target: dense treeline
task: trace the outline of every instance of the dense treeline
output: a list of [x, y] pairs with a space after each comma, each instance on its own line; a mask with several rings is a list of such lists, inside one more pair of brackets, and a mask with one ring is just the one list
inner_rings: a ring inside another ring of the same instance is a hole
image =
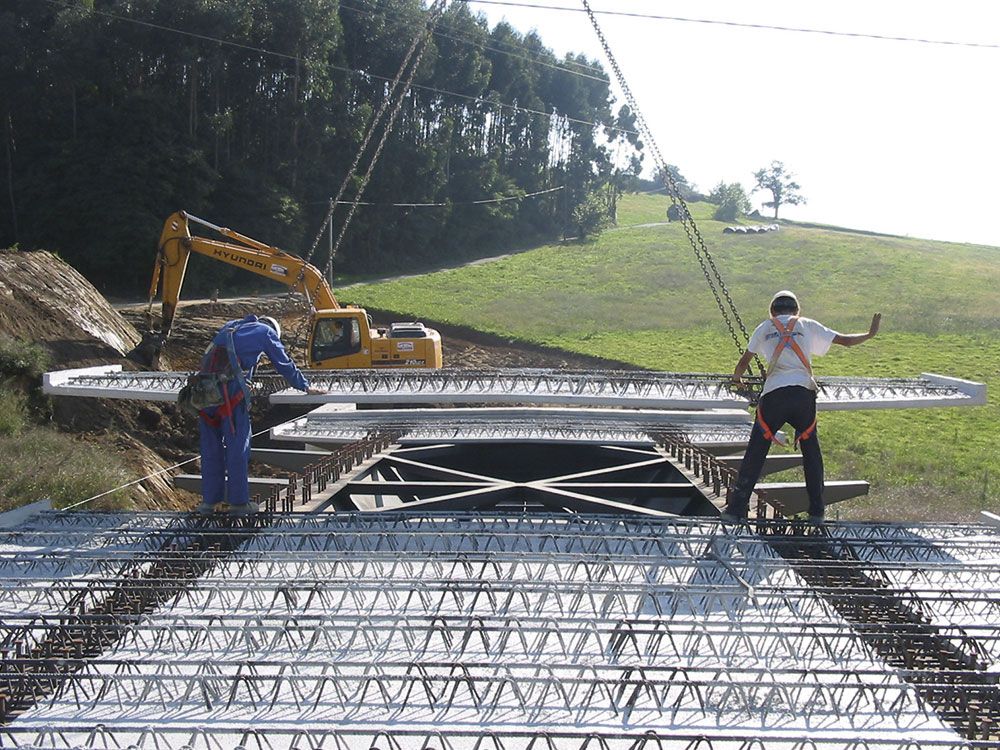
[[[296, 252], [306, 253], [386, 90], [427, 13], [420, 0], [7, 0], [0, 9], [0, 118], [3, 198], [0, 202], [0, 245], [57, 250], [104, 290], [135, 295], [147, 283], [156, 238], [167, 214], [180, 208]], [[523, 36], [504, 23], [492, 29], [463, 3], [452, 3], [438, 26], [364, 200], [377, 203], [446, 202], [445, 208], [364, 207], [358, 211], [336, 265], [339, 270], [367, 273], [448, 259], [507, 245], [513, 237], [529, 238], [567, 231], [574, 211], [623, 171], [637, 171], [636, 142], [610, 126], [630, 124], [627, 109], [614, 115], [606, 76], [599, 64], [581, 57], [557, 58], [534, 32]], [[530, 193], [564, 185], [563, 190], [535, 198], [477, 205], [470, 201]], [[214, 267], [188, 282], [203, 287], [227, 280], [227, 269]]]

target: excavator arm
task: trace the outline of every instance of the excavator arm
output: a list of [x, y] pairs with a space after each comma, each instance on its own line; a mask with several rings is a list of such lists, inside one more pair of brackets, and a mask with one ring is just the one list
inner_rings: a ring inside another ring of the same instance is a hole
[[[314, 309], [341, 309], [321, 272], [303, 259], [229, 229], [215, 225], [182, 211], [173, 214], [165, 222], [160, 239], [150, 287], [149, 313], [159, 290], [162, 301], [161, 324], [159, 334], [162, 340], [167, 339], [175, 317], [188, 261], [192, 253], [198, 253], [276, 281], [304, 295]], [[226, 241], [211, 239], [191, 234], [190, 227], [192, 223], [211, 229], [223, 237]]]
[[[303, 259], [229, 229], [211, 223], [180, 210], [172, 215], [165, 222], [159, 242], [150, 287], [147, 311], [147, 329], [139, 345], [128, 354], [129, 358], [145, 366], [158, 366], [160, 354], [172, 328], [189, 259], [192, 253], [197, 253], [249, 271], [281, 283], [303, 294], [314, 310], [337, 310], [341, 308], [321, 272]], [[224, 239], [213, 239], [191, 234], [191, 224], [197, 224], [218, 233]], [[161, 317], [159, 330], [154, 330], [152, 308], [158, 292], [161, 296]]]
[[[440, 333], [417, 322], [392, 324], [388, 329], [373, 329], [366, 311], [354, 306], [343, 307], [338, 303], [322, 273], [303, 259], [229, 229], [218, 226], [181, 211], [173, 214], [166, 221], [160, 238], [151, 282], [147, 312], [149, 324], [141, 342], [128, 356], [146, 367], [158, 367], [160, 355], [174, 323], [187, 265], [192, 253], [197, 253], [276, 281], [304, 295], [313, 310], [306, 350], [306, 365], [311, 368], [334, 369], [383, 368], [392, 369], [439, 368], [443, 365]], [[152, 309], [158, 292], [162, 301], [160, 329], [154, 331]], [[216, 232], [223, 239], [215, 239], [191, 234], [192, 223]]]

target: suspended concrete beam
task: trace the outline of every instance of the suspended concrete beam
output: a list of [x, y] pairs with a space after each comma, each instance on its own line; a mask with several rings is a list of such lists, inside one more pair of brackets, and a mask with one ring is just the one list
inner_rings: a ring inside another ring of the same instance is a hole
[[[261, 375], [255, 380], [254, 391], [258, 398], [270, 394], [273, 403], [309, 404], [342, 403], [391, 404], [538, 404], [675, 409], [746, 408], [748, 401], [730, 390], [730, 376], [718, 374], [684, 374], [655, 372], [520, 370], [444, 370], [385, 372], [366, 370], [310, 372], [311, 383], [327, 392], [316, 396], [285, 388], [284, 381], [277, 375]], [[848, 410], [883, 408], [914, 408], [985, 405], [986, 385], [931, 373], [912, 379], [820, 377], [819, 409]], [[117, 365], [45, 373], [42, 390], [50, 395], [173, 401], [189, 374], [185, 372], [125, 372]]]
[[843, 410], [925, 408], [961, 406], [978, 406], [987, 404], [987, 388], [985, 384], [926, 372], [918, 379], [826, 377], [818, 378], [820, 388], [817, 398], [817, 409], [822, 410]]

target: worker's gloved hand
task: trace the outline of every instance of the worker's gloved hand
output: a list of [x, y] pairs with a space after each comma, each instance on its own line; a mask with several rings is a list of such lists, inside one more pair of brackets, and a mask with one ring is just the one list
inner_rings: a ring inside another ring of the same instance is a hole
[[310, 386], [307, 389], [306, 393], [309, 395], [323, 395], [328, 392], [322, 389]]

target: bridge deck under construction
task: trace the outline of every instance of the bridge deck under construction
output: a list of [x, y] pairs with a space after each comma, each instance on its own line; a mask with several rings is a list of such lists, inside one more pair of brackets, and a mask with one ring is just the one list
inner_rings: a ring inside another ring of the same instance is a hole
[[517, 513], [270, 515], [243, 524], [172, 514], [41, 513], [0, 533], [0, 746], [21, 748], [130, 747], [171, 749], [264, 748], [567, 749], [708, 748], [830, 748], [995, 747], [1000, 734], [1000, 529], [983, 526], [837, 524], [814, 536], [779, 521], [734, 528], [711, 522], [555, 514], [527, 510]]

